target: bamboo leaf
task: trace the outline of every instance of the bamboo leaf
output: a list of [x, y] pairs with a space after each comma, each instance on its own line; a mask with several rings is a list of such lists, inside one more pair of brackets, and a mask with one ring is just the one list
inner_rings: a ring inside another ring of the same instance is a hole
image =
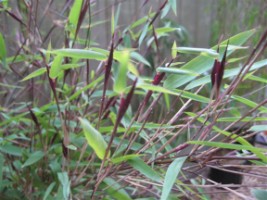
[[82, 59], [86, 59], [99, 60], [101, 61], [106, 59], [107, 57], [107, 56], [103, 54], [92, 50], [82, 49], [74, 49], [66, 48], [64, 49], [59, 49], [45, 52], [49, 52], [53, 54], [60, 55], [64, 57], [68, 57]]
[[196, 72], [183, 69], [177, 68], [169, 68], [163, 67], [158, 67], [157, 70], [159, 72], [161, 72], [175, 74], [186, 74], [192, 76], [197, 76], [200, 75], [196, 73]]
[[[250, 100], [240, 96], [236, 95], [232, 95], [231, 98], [240, 102], [248, 106], [253, 108], [257, 106], [259, 105], [253, 101]], [[265, 106], [261, 106], [257, 109], [260, 110], [262, 112], [267, 113], [267, 108]]]
[[267, 130], [266, 125], [256, 125], [252, 126], [249, 130], [257, 132], [264, 131], [266, 131]]
[[199, 55], [207, 56], [213, 58], [218, 58], [219, 56], [219, 52], [218, 54], [215, 50], [211, 49], [200, 48], [184, 47], [177, 47], [174, 49], [172, 50], [175, 50], [180, 53], [189, 54], [201, 54]]
[[256, 197], [257, 200], [266, 200], [267, 194], [267, 190], [259, 189], [252, 189], [251, 193], [252, 193], [254, 197]]
[[177, 46], [176, 41], [174, 41], [171, 51], [172, 59], [175, 59], [177, 55], [177, 51], [176, 50]]
[[45, 153], [41, 151], [37, 151], [33, 153], [32, 153], [22, 166], [22, 168], [29, 166], [34, 164], [43, 158], [45, 154], [43, 154]]
[[178, 175], [180, 172], [182, 166], [187, 158], [188, 157], [179, 157], [181, 158], [176, 158], [169, 166], [166, 173], [164, 180], [162, 192], [160, 200], [167, 200], [171, 190], [176, 180]]
[[[267, 149], [263, 148], [258, 148], [253, 146], [243, 145], [227, 143], [219, 142], [200, 141], [189, 141], [186, 143], [191, 144], [203, 145], [208, 146], [215, 147], [227, 149], [238, 150], [245, 150], [252, 151], [267, 152]], [[267, 161], [267, 157], [263, 160]]]
[[[107, 148], [107, 144], [100, 132], [97, 131], [90, 123], [90, 122], [85, 119], [79, 118], [80, 121], [83, 129], [83, 132], [89, 145], [95, 152], [98, 157], [102, 160], [104, 159], [105, 153]], [[110, 155], [110, 151], [108, 154], [108, 158]]]
[[68, 174], [65, 172], [59, 172], [61, 173], [57, 173], [58, 177], [59, 180], [62, 186], [63, 190], [63, 192], [62, 190], [63, 194], [64, 200], [69, 200], [70, 192], [70, 186], [71, 184], [69, 180]]
[[151, 67], [150, 63], [140, 54], [136, 52], [131, 52], [130, 54], [131, 58], [132, 58], [150, 67]]
[[[214, 59], [212, 58], [201, 55], [200, 55], [195, 58], [187, 63], [183, 66], [182, 65], [182, 69], [185, 69], [196, 72], [200, 74], [201, 74], [211, 69], [212, 65], [213, 67]], [[194, 78], [195, 77], [184, 75], [175, 75], [173, 74], [168, 76], [164, 83], [164, 87], [169, 88], [176, 88], [181, 86], [193, 80]], [[228, 40], [229, 40], [229, 45], [235, 45], [240, 46], [246, 42], [256, 31], [256, 29], [251, 29], [253, 30], [246, 31], [238, 34], [226, 40], [219, 45], [226, 45]], [[228, 51], [227, 56], [231, 55], [232, 54], [234, 50], [230, 51]], [[217, 45], [212, 48], [213, 49], [217, 49]], [[222, 56], [222, 53], [219, 55]], [[223, 48], [222, 51], [223, 53]]]
[[[7, 154], [20, 157], [21, 156], [22, 156], [23, 149], [22, 149], [19, 147], [13, 145], [7, 144], [3, 144], [5, 145], [0, 145], [0, 151]], [[9, 121], [7, 120], [3, 122]]]
[[6, 47], [4, 38], [1, 32], [0, 33], [0, 60], [5, 68], [6, 66], [6, 55], [7, 55], [6, 51]]
[[[212, 129], [217, 132], [233, 139], [234, 139], [241, 144], [245, 146], [248, 146], [253, 147], [249, 142], [242, 137], [241, 137], [236, 134], [231, 133], [227, 131], [222, 130], [216, 126], [212, 126]], [[267, 161], [267, 157], [260, 151], [254, 148], [251, 149], [251, 150], [257, 157], [261, 159], [265, 162]], [[205, 121], [206, 120], [201, 117], [199, 117], [196, 119], [202, 123], [204, 123]], [[191, 113], [187, 112], [185, 113], [192, 117], [195, 117], [196, 115], [195, 113]], [[208, 125], [211, 123], [207, 122], [206, 123], [206, 125]]]
[[80, 15], [83, 2], [83, 0], [75, 0], [71, 8], [69, 16], [69, 28], [71, 32], [71, 36], [73, 37], [75, 36], [78, 23]]
[[114, 83], [114, 90], [115, 92], [120, 94], [124, 92], [127, 86], [127, 78], [128, 64], [130, 56], [129, 52], [128, 51], [124, 51], [121, 56], [120, 60], [119, 61], [120, 63], [117, 75], [116, 76]]
[[60, 55], [56, 55], [56, 57], [54, 59], [50, 69], [49, 76], [51, 78], [57, 78], [57, 77], [60, 73], [62, 71], [61, 69], [61, 65], [63, 57], [59, 54]]
[[27, 76], [20, 81], [25, 81], [31, 79], [35, 77], [37, 77], [43, 74], [47, 71], [47, 69], [43, 67], [44, 68], [41, 68], [37, 70], [35, 70], [35, 71], [31, 73]]
[[48, 187], [45, 192], [44, 197], [43, 195], [43, 200], [46, 200], [53, 189], [56, 184], [55, 182], [52, 182]]
[[108, 177], [104, 179], [103, 182], [109, 186], [107, 190], [107, 193], [114, 198], [118, 200], [130, 200], [132, 199], [126, 191], [127, 190], [124, 190], [122, 185], [121, 185], [116, 181], [111, 178]]
[[111, 161], [113, 164], [119, 164], [119, 163], [127, 161], [138, 157], [143, 156], [139, 154], [131, 154], [129, 155], [125, 155], [118, 157], [112, 158]]
[[161, 177], [158, 175], [156, 171], [155, 171], [142, 160], [143, 159], [137, 158], [135, 158], [127, 161], [131, 166], [142, 174], [144, 175], [151, 180], [158, 182], [162, 181], [161, 180]]
[[181, 96], [185, 98], [190, 99], [204, 103], [209, 103], [210, 101], [210, 99], [193, 93], [176, 89], [177, 90], [170, 90], [160, 86], [144, 84], [141, 84], [136, 87], [138, 88], [145, 89], [157, 92], [161, 92], [165, 94], [168, 94], [176, 96]]
[[[188, 84], [185, 89], [188, 90], [204, 84], [210, 83], [210, 75], [209, 77], [208, 75], [201, 78], [195, 80]], [[251, 72], [255, 70], [257, 70], [261, 68], [266, 66], [267, 64], [267, 59], [265, 59], [254, 63], [250, 69], [249, 72]], [[239, 66], [238, 68], [236, 68], [225, 70], [225, 72], [223, 78], [233, 77], [237, 75], [241, 69]], [[254, 80], [252, 76], [251, 75], [251, 79]], [[256, 81], [260, 81], [260, 80], [256, 79]], [[262, 82], [262, 78], [261, 81]]]
[[149, 23], [146, 23], [139, 38], [138, 45], [139, 43], [139, 47], [140, 47], [143, 41], [147, 34], [149, 26]]
[[176, 16], [177, 14], [177, 0], [168, 0], [169, 5], [170, 4], [173, 11]]
[[1, 152], [0, 155], [0, 192], [2, 190], [2, 186], [3, 176], [3, 172], [4, 162], [5, 160], [3, 155], [2, 154]]

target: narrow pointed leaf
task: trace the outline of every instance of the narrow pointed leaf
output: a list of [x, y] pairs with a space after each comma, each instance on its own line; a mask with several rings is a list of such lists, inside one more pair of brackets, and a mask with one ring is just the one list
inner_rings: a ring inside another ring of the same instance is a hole
[[[204, 76], [204, 77], [197, 79], [188, 84], [185, 89], [188, 90], [194, 88], [203, 84], [206, 84], [210, 82], [210, 76]], [[265, 67], [267, 64], [267, 59], [265, 59], [254, 63], [250, 69], [249, 71], [251, 72], [258, 69]], [[224, 77], [224, 78], [233, 77], [237, 75], [241, 69], [240, 67], [237, 68], [225, 70]]]
[[83, 0], [75, 0], [71, 8], [69, 16], [69, 29], [70, 27], [72, 37], [74, 37], [76, 33], [77, 25], [78, 25], [79, 17], [80, 15], [83, 2]]
[[69, 200], [70, 192], [70, 187], [71, 183], [70, 183], [68, 174], [65, 172], [60, 173], [56, 174], [58, 175], [58, 178], [62, 186], [63, 192], [62, 190], [63, 194], [64, 200]]
[[186, 70], [187, 69], [174, 68], [158, 67], [157, 70], [158, 72], [162, 72], [174, 74], [186, 74], [192, 76], [197, 76], [200, 74], [195, 73], [197, 72]]
[[6, 55], [7, 55], [6, 51], [6, 47], [4, 38], [2, 34], [1, 33], [0, 31], [0, 60], [5, 68], [6, 66]]
[[198, 48], [188, 47], [178, 47], [172, 50], [175, 50], [180, 53], [191, 54], [200, 54], [204, 56], [207, 56], [213, 58], [218, 58], [219, 56], [219, 55], [215, 50], [211, 49]]
[[[95, 129], [89, 122], [89, 121], [85, 119], [79, 118], [80, 121], [83, 129], [83, 132], [87, 141], [89, 145], [95, 152], [98, 157], [102, 160], [104, 159], [105, 153], [107, 148], [107, 144], [100, 132]], [[108, 158], [110, 155], [110, 153], [108, 153]]]
[[21, 80], [21, 81], [25, 81], [31, 79], [35, 77], [37, 77], [43, 74], [47, 71], [47, 69], [43, 67], [44, 68], [41, 68], [33, 72]]
[[49, 77], [52, 78], [57, 78], [61, 71], [62, 71], [61, 66], [62, 61], [63, 57], [61, 55], [57, 55], [54, 59], [49, 72]]
[[[213, 65], [215, 59], [201, 55], [200, 55], [195, 58], [187, 63], [183, 66], [182, 65], [182, 69], [185, 69], [190, 70], [196, 72], [200, 74], [205, 72], [211, 69]], [[186, 75], [175, 75], [173, 74], [168, 76], [163, 85], [167, 88], [176, 88], [181, 86], [193, 80], [195, 78], [194, 77]], [[253, 30], [246, 31], [238, 34], [226, 40], [219, 45], [226, 45], [228, 40], [230, 45], [235, 45], [239, 46], [245, 43], [256, 31], [256, 29], [251, 29]], [[228, 51], [227, 56], [231, 55], [232, 54], [234, 50], [230, 51]], [[217, 45], [212, 48], [213, 49], [217, 49]]]
[[32, 153], [22, 166], [22, 168], [29, 166], [37, 162], [43, 158], [45, 154], [43, 154], [45, 153], [41, 151], [37, 151], [33, 153]]
[[131, 52], [130, 54], [131, 58], [132, 58], [150, 67], [151, 67], [150, 63], [140, 54], [136, 52]]
[[169, 4], [170, 4], [173, 11], [176, 16], [177, 14], [177, 0], [168, 0]]
[[130, 55], [128, 51], [124, 51], [119, 61], [120, 62], [119, 69], [117, 75], [115, 79], [114, 86], [114, 91], [119, 94], [124, 92], [126, 88], [127, 84], [127, 76], [128, 66], [127, 66], [129, 61]]
[[82, 49], [74, 49], [67, 48], [63, 49], [59, 49], [50, 51], [46, 51], [53, 54], [60, 55], [64, 57], [68, 57], [82, 59], [86, 59], [99, 60], [101, 61], [106, 59], [107, 57], [106, 55], [92, 50]]
[[[254, 151], [267, 152], [267, 149], [263, 148], [258, 148], [253, 146], [249, 146], [236, 144], [227, 143], [219, 142], [200, 141], [188, 141], [188, 144], [195, 144], [208, 146], [222, 148], [236, 150], [245, 150]], [[265, 160], [266, 162], [267, 160], [267, 156]]]
[[43, 200], [46, 200], [51, 192], [52, 192], [53, 189], [56, 184], [55, 182], [52, 182], [48, 187], [45, 192], [44, 197], [43, 195]]
[[171, 51], [172, 59], [176, 58], [177, 54], [176, 47], [177, 49], [177, 45], [175, 41], [174, 41]]
[[131, 166], [142, 174], [144, 175], [151, 180], [158, 182], [162, 181], [161, 180], [161, 178], [156, 171], [155, 171], [142, 160], [143, 159], [137, 158], [132, 159], [127, 161]]
[[267, 190], [259, 189], [252, 189], [252, 191], [251, 192], [256, 199], [257, 200], [266, 200], [267, 194]]
[[145, 24], [145, 25], [139, 38], [138, 45], [139, 43], [139, 47], [140, 47], [143, 41], [147, 34], [149, 26], [149, 23]]
[[107, 193], [115, 199], [120, 200], [130, 200], [132, 199], [126, 191], [125, 188], [124, 190], [122, 185], [121, 185], [116, 181], [111, 178], [108, 177], [104, 179], [103, 182], [109, 186], [107, 190]]
[[188, 157], [179, 157], [181, 158], [176, 158], [169, 166], [166, 173], [164, 180], [162, 192], [160, 200], [167, 200], [173, 186], [176, 180], [178, 175], [180, 172], [182, 166], [187, 158]]

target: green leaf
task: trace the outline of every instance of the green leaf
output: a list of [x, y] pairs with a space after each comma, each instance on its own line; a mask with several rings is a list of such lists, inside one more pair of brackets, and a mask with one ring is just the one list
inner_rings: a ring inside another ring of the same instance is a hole
[[43, 200], [46, 200], [53, 189], [56, 184], [55, 182], [52, 182], [48, 187], [46, 190], [44, 195]]
[[114, 7], [112, 8], [111, 17], [111, 33], [113, 36], [115, 29], [115, 22], [114, 11]]
[[143, 156], [139, 154], [131, 154], [129, 155], [125, 155], [118, 157], [112, 158], [111, 161], [113, 164], [119, 164], [119, 163], [127, 161], [138, 157]]
[[42, 159], [44, 156], [45, 155], [44, 152], [40, 151], [35, 151], [37, 152], [32, 153], [22, 166], [22, 168], [32, 165]]
[[[104, 159], [105, 153], [107, 148], [107, 144], [100, 132], [97, 131], [90, 123], [90, 122], [85, 119], [79, 118], [80, 121], [83, 129], [83, 132], [86, 138], [89, 145], [95, 152], [98, 157], [102, 160]], [[110, 156], [110, 151], [108, 154], [108, 159]]]
[[3, 66], [6, 67], [6, 53], [7, 55], [6, 51], [6, 47], [4, 38], [1, 32], [0, 33], [0, 61], [2, 61]]
[[181, 96], [185, 98], [190, 99], [201, 102], [205, 103], [209, 103], [210, 101], [210, 99], [193, 93], [176, 89], [177, 90], [170, 90], [160, 86], [144, 84], [140, 84], [142, 85], [137, 85], [137, 88], [145, 89], [153, 91], [160, 92], [166, 94], [174, 95], [177, 96]]
[[170, 95], [168, 94], [164, 94], [164, 98], [167, 110], [169, 111], [170, 109], [170, 105], [171, 107], [170, 102]]
[[2, 153], [0, 153], [0, 191], [2, 191], [2, 187], [3, 175], [4, 159], [4, 155], [3, 157]]
[[186, 47], [178, 47], [172, 50], [175, 50], [180, 53], [191, 54], [199, 54], [205, 56], [207, 56], [213, 58], [218, 58], [219, 56], [219, 52], [218, 54], [215, 50], [211, 49], [198, 48]]
[[74, 49], [66, 48], [64, 49], [59, 49], [45, 52], [49, 52], [53, 54], [60, 55], [64, 57], [69, 57], [81, 59], [86, 59], [99, 60], [101, 61], [106, 59], [107, 57], [107, 56], [103, 54], [92, 50], [82, 49]]
[[175, 182], [180, 171], [182, 166], [187, 158], [188, 157], [179, 157], [181, 158], [176, 158], [169, 166], [166, 173], [164, 180], [162, 192], [160, 200], [167, 200], [171, 190]]
[[[242, 119], [241, 122], [256, 122], [263, 121], [267, 121], [267, 117], [246, 117]], [[234, 122], [238, 120], [240, 120], [240, 116], [236, 116], [238, 117], [226, 117], [218, 118], [217, 122]]]
[[120, 63], [119, 67], [118, 72], [114, 81], [114, 90], [115, 92], [120, 94], [124, 92], [127, 86], [127, 76], [128, 66], [130, 55], [128, 51], [124, 51], [123, 53], [122, 51], [121, 57], [119, 61]]
[[61, 65], [63, 57], [63, 56], [59, 54], [60, 55], [56, 55], [54, 59], [50, 69], [49, 76], [51, 78], [57, 78], [57, 77], [60, 73], [62, 71], [61, 69]]
[[62, 186], [63, 190], [63, 194], [64, 200], [69, 200], [70, 192], [70, 184], [71, 184], [69, 180], [68, 174], [65, 172], [59, 172], [61, 173], [57, 173], [58, 177], [59, 180]]
[[164, 34], [170, 32], [176, 31], [178, 28], [168, 27], [159, 27], [161, 28], [156, 28], [155, 31], [157, 35]]
[[177, 51], [175, 50], [177, 47], [176, 41], [174, 41], [171, 51], [172, 59], [175, 59], [177, 55]]
[[75, 0], [71, 8], [69, 16], [69, 21], [68, 19], [69, 23], [68, 25], [69, 27], [71, 32], [71, 36], [74, 37], [76, 33], [77, 26], [79, 19], [80, 15], [83, 2], [82, 0]]
[[[242, 137], [241, 137], [236, 134], [234, 134], [230, 132], [222, 130], [216, 126], [212, 126], [212, 129], [217, 132], [233, 139], [234, 139], [241, 144], [245, 146], [248, 146], [253, 147], [249, 142]], [[267, 161], [267, 157], [260, 151], [254, 148], [255, 149], [251, 149], [251, 150], [257, 157], [261, 159], [265, 162]], [[192, 117], [196, 117], [196, 115], [197, 114], [193, 113], [186, 112], [186, 114]], [[201, 117], [199, 117], [196, 119], [202, 123], [206, 122], [204, 121], [206, 120]], [[206, 123], [207, 126], [211, 123], [207, 122]]]
[[266, 163], [267, 161], [267, 157], [263, 154], [260, 152], [267, 152], [267, 149], [254, 147], [255, 146], [248, 145], [230, 144], [221, 142], [217, 142], [199, 141], [188, 141], [188, 144], [193, 144], [209, 146], [214, 147], [222, 148], [227, 149], [242, 150], [246, 150], [251, 151], [257, 155], [257, 157], [262, 159], [262, 161]]
[[[267, 149], [263, 148], [258, 148], [253, 146], [245, 145], [233, 144], [229, 143], [217, 142], [201, 141], [189, 141], [186, 143], [191, 144], [203, 145], [208, 146], [215, 147], [227, 149], [238, 150], [243, 150], [254, 151], [267, 152]], [[265, 163], [267, 160], [267, 156], [265, 159]]]
[[156, 171], [155, 171], [142, 160], [143, 159], [137, 158], [135, 158], [127, 161], [131, 166], [142, 174], [144, 175], [148, 178], [154, 181], [159, 182], [161, 181], [161, 178]]
[[47, 70], [46, 68], [41, 68], [37, 70], [36, 70], [28, 75], [29, 76], [24, 77], [21, 81], [25, 81], [33, 78], [41, 75], [45, 73]]
[[148, 17], [148, 15], [141, 18], [131, 24], [130, 29], [133, 29], [145, 23], [149, 18], [149, 17], [153, 18], [155, 16], [155, 12], [151, 13], [150, 13]]
[[173, 11], [176, 16], [177, 14], [177, 0], [168, 0], [169, 5], [170, 4]]
[[77, 150], [77, 147], [71, 144], [66, 147], [69, 149], [75, 151]]
[[267, 79], [256, 76], [249, 74], [247, 74], [245, 78], [249, 78], [247, 79], [251, 80], [263, 83], [267, 84]]
[[115, 29], [117, 27], [120, 15], [121, 7], [121, 3], [119, 3], [117, 7], [117, 10], [115, 14], [114, 25]]
[[139, 46], [140, 47], [143, 41], [147, 34], [149, 27], [149, 23], [150, 22], [146, 23], [139, 38], [138, 44]]
[[[258, 106], [258, 104], [253, 101], [250, 100], [240, 96], [236, 95], [232, 95], [231, 98], [240, 102], [248, 106], [253, 108]], [[262, 112], [267, 113], [267, 108], [265, 106], [261, 106], [257, 109], [260, 110]]]
[[210, 99], [197, 94], [186, 91], [182, 91], [182, 90], [175, 89], [174, 92], [175, 90], [178, 94], [179, 92], [179, 95], [185, 98], [193, 100], [204, 103], [210, 103], [211, 100]]
[[267, 194], [267, 190], [259, 189], [252, 189], [251, 192], [254, 197], [258, 200], [266, 200]]
[[[23, 149], [22, 149], [19, 147], [8, 144], [4, 144], [6, 145], [0, 145], [0, 151], [7, 154], [15, 156], [20, 156], [18, 157], [22, 156]], [[7, 119], [6, 121], [8, 121]]]
[[[185, 89], [188, 90], [201, 85], [205, 84], [210, 83], [210, 75], [208, 75], [201, 78], [195, 80], [188, 84]], [[223, 78], [233, 77], [239, 74], [241, 67], [237, 67], [239, 68], [236, 68], [225, 70], [224, 76]], [[267, 65], [267, 59], [265, 59], [254, 63], [250, 69], [249, 72], [259, 69]], [[252, 78], [251, 78], [252, 80], [254, 79]]]
[[101, 82], [104, 78], [104, 76], [101, 76], [99, 77], [95, 80], [91, 82], [91, 83], [84, 87], [80, 89], [72, 95], [69, 97], [69, 101], [71, 101], [75, 99], [83, 92], [93, 87], [94, 87]]
[[267, 130], [266, 125], [256, 125], [252, 126], [249, 130], [257, 132], [264, 131], [266, 131]]
[[150, 67], [152, 66], [150, 64], [143, 56], [136, 52], [131, 52], [130, 54], [131, 58], [132, 58]]
[[175, 74], [186, 74], [192, 76], [198, 76], [199, 74], [193, 71], [183, 69], [175, 68], [174, 68], [158, 67], [157, 70], [159, 72], [161, 72]]
[[168, 2], [163, 9], [161, 13], [161, 19], [162, 19], [168, 14], [171, 7], [170, 3]]
[[131, 200], [131, 197], [127, 194], [126, 190], [124, 190], [120, 184], [116, 181], [111, 178], [108, 177], [104, 179], [103, 182], [109, 186], [107, 190], [108, 194], [114, 198], [118, 200]]
[[[211, 69], [213, 65], [215, 59], [201, 55], [200, 55], [190, 61], [183, 66], [182, 65], [182, 69], [184, 69], [196, 72], [200, 74], [201, 74]], [[168, 76], [164, 83], [164, 87], [169, 88], [176, 88], [181, 86], [193, 80], [195, 78], [194, 77], [186, 75], [177, 75], [171, 74], [173, 75]], [[253, 30], [246, 31], [238, 34], [230, 38], [229, 44], [231, 45], [235, 45], [240, 46], [248, 40], [256, 31], [255, 29], [251, 29]], [[219, 45], [227, 44], [228, 39], [223, 42]], [[228, 51], [228, 56], [234, 51]], [[213, 49], [217, 49], [217, 45], [212, 48]], [[224, 51], [224, 49], [221, 49], [221, 52], [225, 52]], [[223, 53], [220, 53], [221, 57]]]

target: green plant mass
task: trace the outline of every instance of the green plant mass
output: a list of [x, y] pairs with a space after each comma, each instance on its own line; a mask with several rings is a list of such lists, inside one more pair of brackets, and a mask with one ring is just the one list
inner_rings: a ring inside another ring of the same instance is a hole
[[[265, 126], [267, 119], [266, 59], [267, 33], [261, 26], [266, 26], [266, 14], [259, 11], [258, 7], [265, 8], [267, 4], [262, 0], [255, 3], [231, 1], [231, 6], [237, 6], [231, 11], [227, 10], [226, 1], [221, 0], [205, 5], [198, 2], [171, 0], [139, 1], [102, 1], [84, 0], [62, 1], [20, 1], [0, 0], [0, 199], [76, 200], [81, 199], [127, 200], [174, 199], [223, 199], [250, 198], [263, 199], [266, 193], [267, 151], [267, 130]], [[227, 23], [232, 15], [232, 24]], [[247, 27], [242, 23], [247, 20]], [[250, 182], [251, 176], [256, 181]]]

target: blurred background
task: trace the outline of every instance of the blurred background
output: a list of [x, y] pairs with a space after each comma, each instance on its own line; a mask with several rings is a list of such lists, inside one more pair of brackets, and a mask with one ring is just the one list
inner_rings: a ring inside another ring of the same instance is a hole
[[[166, 56], [169, 55], [169, 50], [174, 40], [178, 46], [183, 46], [209, 48], [217, 44], [220, 38], [224, 39], [246, 30], [254, 28], [260, 28], [265, 29], [267, 22], [267, 1], [265, 0], [203, 0], [176, 0], [176, 9], [164, 7], [160, 15], [154, 23], [155, 27], [167, 27], [177, 28], [177, 31], [170, 32], [169, 36], [160, 38], [160, 44], [161, 52], [166, 52]], [[74, 0], [68, 0], [64, 1], [54, 0], [43, 1], [37, 0], [11, 0], [7, 3], [9, 12], [0, 12], [0, 32], [4, 35], [7, 48], [7, 56], [12, 56], [19, 55], [20, 48], [24, 45], [23, 51], [30, 55], [34, 54], [43, 48], [47, 47], [50, 40], [53, 48], [61, 48], [65, 46], [64, 29], [67, 22], [69, 10]], [[118, 29], [122, 31], [134, 21], [141, 19], [150, 13], [157, 12], [166, 0], [91, 0], [90, 15], [85, 21], [85, 24], [90, 24], [90, 46], [96, 46], [101, 48], [108, 49], [111, 39], [111, 19], [112, 13], [118, 14]], [[23, 85], [19, 81], [24, 77], [36, 69], [32, 60], [34, 59], [28, 58], [29, 62], [22, 66], [21, 63], [12, 63], [11, 67], [17, 72], [10, 75], [8, 84], [14, 84]], [[9, 92], [2, 91], [1, 104], [7, 106], [15, 99], [31, 99], [31, 88], [18, 88]], [[156, 59], [155, 51], [145, 52], [148, 41], [144, 41], [140, 49], [140, 53], [155, 67], [159, 66]], [[88, 25], [82, 25], [79, 33], [80, 41], [85, 40], [87, 33]], [[0, 77], [2, 82], [7, 74], [5, 68], [0, 69]], [[262, 31], [259, 31], [258, 35], [254, 36], [251, 41], [255, 44], [257, 42]], [[82, 43], [75, 46], [84, 48]], [[141, 31], [144, 25], [138, 27]], [[0, 90], [8, 90], [5, 87]]]

